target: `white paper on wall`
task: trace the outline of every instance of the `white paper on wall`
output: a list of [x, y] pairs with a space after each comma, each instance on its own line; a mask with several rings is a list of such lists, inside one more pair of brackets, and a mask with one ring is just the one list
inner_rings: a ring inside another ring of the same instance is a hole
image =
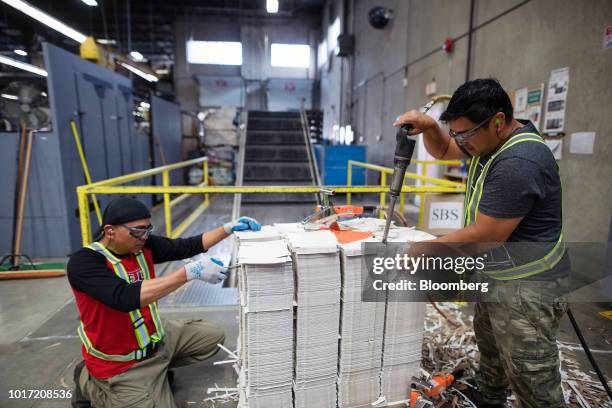
[[562, 156], [562, 151], [563, 141], [560, 139], [549, 139], [545, 140], [545, 142], [550, 149], [556, 161], [561, 160]]
[[593, 154], [594, 149], [595, 137], [595, 132], [577, 132], [571, 134], [570, 145], [570, 153], [577, 154]]

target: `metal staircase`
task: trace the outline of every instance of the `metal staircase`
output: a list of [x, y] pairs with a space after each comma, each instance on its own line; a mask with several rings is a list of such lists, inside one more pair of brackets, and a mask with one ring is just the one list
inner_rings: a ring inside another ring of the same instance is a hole
[[[303, 117], [300, 112], [283, 112], [249, 111], [247, 127], [244, 163], [243, 185], [304, 185], [315, 184], [309, 158], [309, 149]], [[242, 204], [316, 203], [316, 198], [315, 194], [299, 193], [285, 193], [259, 194], [246, 194], [242, 196]]]

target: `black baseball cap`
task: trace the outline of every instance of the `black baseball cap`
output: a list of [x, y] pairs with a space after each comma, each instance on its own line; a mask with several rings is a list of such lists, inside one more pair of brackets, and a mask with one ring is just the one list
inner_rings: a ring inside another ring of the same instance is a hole
[[100, 239], [102, 237], [104, 225], [117, 225], [152, 217], [149, 210], [141, 201], [128, 197], [121, 197], [112, 200], [108, 203], [103, 213], [102, 220], [102, 224], [98, 230], [96, 235], [96, 239]]

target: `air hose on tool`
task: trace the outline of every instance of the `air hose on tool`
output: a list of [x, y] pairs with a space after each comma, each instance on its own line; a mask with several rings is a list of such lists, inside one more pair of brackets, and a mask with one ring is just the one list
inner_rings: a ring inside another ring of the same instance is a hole
[[611, 402], [612, 402], [612, 393], [606, 379], [601, 371], [592, 354], [587, 344], [570, 308], [567, 309], [567, 314], [581, 344], [589, 360], [605, 390]]

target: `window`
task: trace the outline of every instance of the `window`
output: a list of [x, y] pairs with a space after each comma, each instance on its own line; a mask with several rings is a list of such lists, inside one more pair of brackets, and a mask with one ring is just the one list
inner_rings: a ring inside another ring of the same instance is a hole
[[193, 64], [205, 64], [228, 65], [242, 65], [242, 44], [238, 42], [197, 41], [187, 41], [187, 62]]
[[309, 45], [301, 44], [283, 44], [273, 43], [271, 46], [271, 66], [276, 67], [310, 68], [310, 54], [311, 50]]
[[338, 16], [330, 26], [329, 25], [327, 38], [328, 48], [330, 50], [335, 50], [337, 46], [337, 39], [338, 37], [341, 33], [341, 24], [340, 19]]
[[318, 63], [318, 68], [322, 67], [327, 61], [328, 57], [327, 40], [324, 40], [319, 44], [318, 49], [317, 59]]

